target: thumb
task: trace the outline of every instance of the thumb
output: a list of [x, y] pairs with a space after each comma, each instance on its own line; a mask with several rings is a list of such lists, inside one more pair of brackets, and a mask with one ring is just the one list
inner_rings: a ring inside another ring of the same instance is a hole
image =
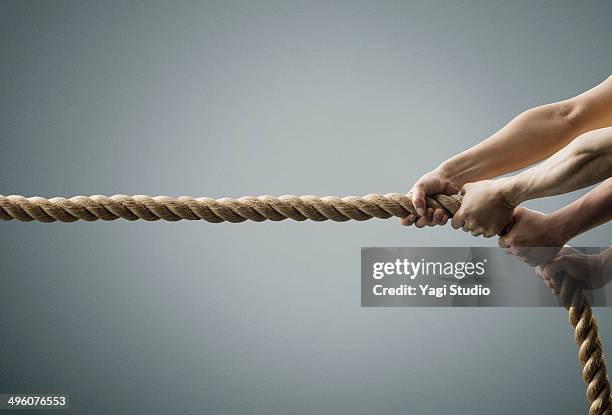
[[425, 199], [427, 192], [426, 186], [420, 182], [416, 183], [411, 193], [412, 195], [412, 202], [417, 212], [418, 216], [426, 216], [426, 201]]

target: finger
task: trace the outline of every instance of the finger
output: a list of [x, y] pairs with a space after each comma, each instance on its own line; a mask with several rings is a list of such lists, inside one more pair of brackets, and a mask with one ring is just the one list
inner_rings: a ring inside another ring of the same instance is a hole
[[401, 225], [405, 226], [409, 226], [413, 225], [417, 218], [416, 215], [412, 214], [409, 215], [400, 219], [400, 221]]
[[427, 192], [426, 186], [421, 182], [417, 182], [414, 187], [412, 191], [412, 203], [414, 206], [416, 211], [419, 216], [426, 216], [426, 201], [425, 199]]
[[544, 276], [543, 271], [541, 266], [536, 266], [534, 270], [537, 277], [541, 279], [544, 279]]
[[496, 235], [502, 236], [506, 234], [506, 226], [502, 227], [495, 227], [487, 229], [488, 234], [489, 233], [492, 233]]
[[467, 223], [464, 223], [464, 224], [461, 229], [465, 232], [471, 232], [471, 229]]
[[440, 225], [443, 217], [444, 215], [444, 211], [441, 209], [435, 209], [433, 213], [433, 216], [432, 221], [430, 225]]
[[433, 219], [434, 209], [432, 208], [428, 208], [426, 211], [427, 225], [429, 226], [433, 226]]
[[448, 221], [448, 215], [444, 214], [441, 222], [440, 225], [445, 226]]
[[431, 219], [430, 217], [426, 216], [420, 216], [422, 217], [418, 217], [415, 223], [415, 226], [418, 228], [422, 228], [426, 226], [430, 223]]
[[482, 233], [480, 230], [474, 230], [472, 231], [471, 232], [472, 236], [477, 237], [483, 234]]
[[540, 270], [540, 274], [543, 280], [551, 280], [553, 277], [554, 276], [550, 273], [548, 271], [544, 266], [540, 266], [538, 267]]
[[495, 236], [497, 235], [490, 233], [485, 233], [487, 232], [483, 233], [483, 237], [486, 238], [493, 238], [491, 237]]
[[509, 241], [507, 237], [503, 236], [504, 237], [500, 237], [498, 241], [498, 246], [502, 248], [506, 249], [510, 247], [510, 245]]
[[452, 218], [451, 222], [451, 226], [455, 229], [458, 229], [463, 227], [465, 223], [461, 214], [459, 212]]

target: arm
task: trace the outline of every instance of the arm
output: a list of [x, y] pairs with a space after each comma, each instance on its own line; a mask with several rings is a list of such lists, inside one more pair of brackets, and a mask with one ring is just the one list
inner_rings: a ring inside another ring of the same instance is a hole
[[612, 125], [612, 75], [601, 84], [571, 99], [534, 108], [522, 113], [500, 130], [482, 142], [442, 163], [439, 167], [424, 175], [412, 188], [413, 201], [421, 218], [412, 215], [402, 220], [402, 224], [409, 225], [416, 221], [418, 227], [446, 222], [443, 218], [444, 211], [425, 212], [425, 195], [435, 193], [455, 193], [466, 183], [494, 177], [522, 168], [544, 159], [557, 151], [583, 132]]
[[561, 240], [565, 240], [564, 244], [568, 242], [575, 237], [593, 228], [612, 220], [612, 179], [607, 180], [588, 193], [569, 205], [553, 213], [553, 223], [560, 225]]
[[504, 196], [511, 206], [516, 206], [527, 200], [566, 193], [588, 186], [606, 179], [612, 175], [612, 127], [592, 131], [581, 136], [541, 164], [512, 177], [499, 179]]
[[465, 193], [461, 207], [453, 218], [452, 224], [454, 228], [462, 227], [476, 235], [492, 236], [499, 233], [511, 222], [514, 208], [526, 200], [569, 192], [605, 180], [612, 175], [612, 127], [597, 130], [584, 134], [543, 163], [512, 177], [504, 178], [493, 181], [487, 180], [465, 185], [463, 189]]
[[561, 247], [577, 236], [593, 228], [612, 220], [612, 177], [577, 200], [549, 215], [542, 214], [521, 208], [517, 209], [515, 215], [515, 224], [508, 233], [500, 238], [499, 243], [501, 247]]
[[545, 263], [552, 259], [562, 247], [575, 237], [612, 219], [612, 178], [607, 180], [577, 200], [549, 215], [523, 208], [517, 208], [514, 213], [514, 224], [508, 233], [499, 239], [499, 246], [506, 249], [509, 253], [522, 258], [526, 262], [533, 265]]
[[534, 108], [522, 113], [500, 130], [480, 143], [442, 163], [440, 170], [446, 175], [453, 178], [460, 185], [467, 183], [495, 177], [529, 166], [548, 157], [562, 148], [579, 135], [591, 130], [606, 127], [612, 125], [612, 75], [601, 84], [571, 99]]

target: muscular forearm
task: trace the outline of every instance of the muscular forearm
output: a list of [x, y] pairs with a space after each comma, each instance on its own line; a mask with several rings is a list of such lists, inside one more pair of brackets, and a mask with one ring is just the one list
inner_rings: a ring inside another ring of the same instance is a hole
[[500, 130], [485, 140], [463, 152], [445, 161], [440, 167], [442, 171], [460, 185], [467, 183], [495, 177], [525, 167], [542, 160], [562, 148], [576, 136], [577, 129], [571, 121], [572, 104], [568, 102], [563, 102], [543, 106], [528, 110], [518, 116]]
[[581, 136], [541, 164], [512, 177], [499, 179], [499, 183], [508, 201], [514, 207], [527, 200], [570, 192], [603, 181], [612, 175], [612, 127], [589, 132]]
[[612, 76], [604, 82], [588, 91], [568, 100], [531, 109], [519, 115], [500, 130], [482, 142], [442, 163], [438, 169], [443, 175], [460, 186], [466, 183], [491, 178], [529, 166], [550, 156], [565, 146], [579, 135], [587, 131], [612, 125]]
[[[559, 233], [558, 239], [561, 244], [565, 244], [573, 238], [593, 228], [612, 220], [612, 178], [605, 181], [582, 197], [550, 215], [550, 233]], [[612, 250], [608, 253], [612, 255]]]

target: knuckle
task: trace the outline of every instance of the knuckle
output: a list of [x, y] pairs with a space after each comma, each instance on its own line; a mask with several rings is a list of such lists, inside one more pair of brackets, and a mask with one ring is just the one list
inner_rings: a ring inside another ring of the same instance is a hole
[[427, 190], [427, 183], [422, 179], [418, 181], [417, 181], [414, 186], [413, 191], [420, 194], [425, 193]]

